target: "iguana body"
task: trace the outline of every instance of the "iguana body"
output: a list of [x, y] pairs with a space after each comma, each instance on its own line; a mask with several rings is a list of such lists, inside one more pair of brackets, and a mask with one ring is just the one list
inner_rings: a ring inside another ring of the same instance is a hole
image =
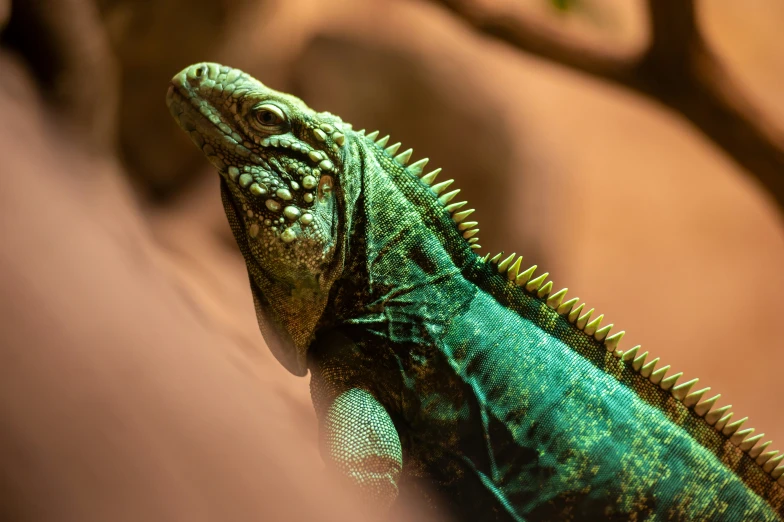
[[315, 113], [296, 98], [272, 90], [240, 71], [215, 64], [195, 64], [175, 76], [167, 100], [174, 117], [220, 171], [223, 201], [234, 235], [245, 258], [262, 333], [278, 359], [296, 375], [311, 370], [314, 403], [320, 419], [326, 459], [382, 506], [394, 500], [400, 482], [413, 479], [450, 504], [453, 518], [469, 520], [783, 520], [784, 514], [784, 468], [779, 457], [723, 408], [713, 409], [717, 397], [703, 401], [705, 390], [691, 391], [695, 381], [679, 384], [637, 347], [623, 353], [616, 348], [621, 337], [562, 291], [553, 293], [547, 275], [521, 269], [521, 257], [480, 258], [476, 255], [475, 226], [444, 183], [434, 182], [439, 171], [423, 174], [425, 159], [407, 166], [411, 150], [401, 153], [375, 133], [366, 135], [328, 113]]

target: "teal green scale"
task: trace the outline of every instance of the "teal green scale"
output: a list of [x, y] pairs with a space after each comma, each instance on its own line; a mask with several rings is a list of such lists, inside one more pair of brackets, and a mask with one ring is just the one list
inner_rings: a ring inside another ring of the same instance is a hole
[[[578, 517], [628, 516], [633, 513], [640, 518], [699, 520], [777, 520], [769, 506], [756, 495], [749, 495], [744, 483], [724, 467], [715, 457], [653, 406], [640, 399], [632, 389], [600, 370], [593, 363], [541, 327], [499, 305], [490, 295], [479, 291], [465, 314], [453, 320], [440, 346], [478, 403], [491, 466], [475, 470], [511, 513], [523, 517], [559, 519], [573, 513]], [[606, 351], [585, 340], [573, 340], [596, 352]], [[554, 317], [555, 313], [540, 306], [538, 312]], [[566, 322], [557, 316], [553, 322]]]

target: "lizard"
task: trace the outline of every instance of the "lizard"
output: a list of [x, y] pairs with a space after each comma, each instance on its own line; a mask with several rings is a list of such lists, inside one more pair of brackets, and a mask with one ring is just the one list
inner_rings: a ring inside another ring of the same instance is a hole
[[437, 182], [441, 168], [426, 172], [427, 158], [411, 162], [412, 152], [377, 132], [361, 131], [329, 112], [316, 112], [296, 97], [269, 88], [243, 71], [214, 63], [196, 63], [172, 77], [166, 102], [175, 120], [218, 171], [224, 211], [246, 264], [260, 331], [276, 359], [295, 376], [311, 375], [311, 393], [319, 424], [321, 447], [326, 463], [383, 513], [390, 508], [406, 483], [421, 484], [433, 502], [442, 499], [446, 515], [455, 520], [784, 520], [784, 458], [726, 407], [715, 407], [720, 394], [707, 398], [710, 388], [695, 389], [698, 379], [683, 382], [638, 345], [623, 351], [618, 346], [624, 335], [565, 289], [555, 291], [548, 273], [525, 267], [517, 254], [479, 255], [478, 226], [450, 180]]

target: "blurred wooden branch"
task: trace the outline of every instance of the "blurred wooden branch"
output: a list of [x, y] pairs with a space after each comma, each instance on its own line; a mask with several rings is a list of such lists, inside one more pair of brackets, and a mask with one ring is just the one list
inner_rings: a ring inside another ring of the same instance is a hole
[[729, 156], [756, 177], [784, 210], [784, 133], [748, 100], [702, 37], [697, 24], [694, 2], [690, 0], [647, 0], [651, 38], [647, 49], [637, 57], [590, 47], [576, 41], [571, 41], [554, 30], [527, 18], [522, 13], [486, 8], [491, 3], [476, 3], [471, 0], [433, 0], [454, 13], [480, 32], [501, 40], [519, 49], [604, 80], [610, 81], [641, 93], [676, 111], [689, 120]]
[[0, 0], [0, 22], [3, 44], [13, 49], [22, 56], [36, 77], [51, 108], [59, 117], [61, 122], [71, 127], [93, 152], [112, 153], [116, 144], [117, 110], [119, 97], [117, 65], [101, 20], [100, 14], [94, 2], [81, 0], [33, 0], [14, 2], [6, 26], [2, 27], [3, 11], [9, 2]]
[[11, 5], [10, 0], [0, 0], [0, 31], [2, 31], [6, 24], [10, 15]]

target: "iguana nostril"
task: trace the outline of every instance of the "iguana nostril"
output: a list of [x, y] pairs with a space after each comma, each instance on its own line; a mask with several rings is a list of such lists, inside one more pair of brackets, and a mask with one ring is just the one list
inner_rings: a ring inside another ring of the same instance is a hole
[[201, 83], [208, 75], [208, 70], [207, 65], [203, 64], [197, 64], [188, 69], [186, 73], [187, 78], [189, 82], [193, 85], [197, 85]]

